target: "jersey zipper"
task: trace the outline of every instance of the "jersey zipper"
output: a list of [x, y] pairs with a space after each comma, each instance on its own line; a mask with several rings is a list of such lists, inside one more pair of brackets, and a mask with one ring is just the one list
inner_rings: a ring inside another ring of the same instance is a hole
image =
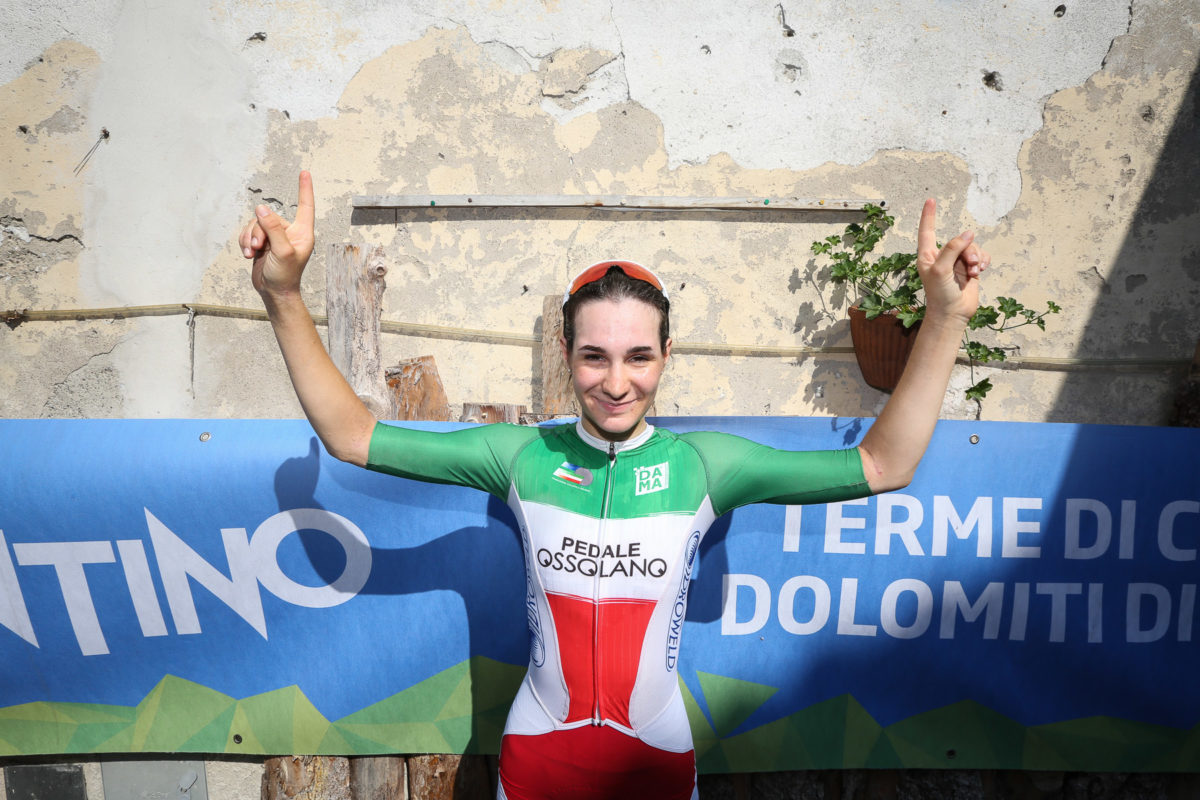
[[[593, 726], [602, 724], [600, 713], [600, 684], [599, 671], [600, 665], [599, 652], [600, 642], [599, 619], [600, 597], [600, 570], [598, 567], [593, 583], [593, 695], [594, 699]], [[608, 467], [606, 471], [604, 495], [600, 520], [597, 545], [602, 555], [604, 546], [603, 538], [606, 521], [609, 515], [615, 465], [617, 455], [615, 442], [609, 442], [608, 457]], [[603, 562], [598, 558], [598, 564]]]

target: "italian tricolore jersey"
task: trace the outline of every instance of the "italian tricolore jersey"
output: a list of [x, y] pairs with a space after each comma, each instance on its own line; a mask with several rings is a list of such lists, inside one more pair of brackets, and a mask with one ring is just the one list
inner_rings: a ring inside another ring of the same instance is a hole
[[592, 724], [608, 725], [666, 751], [690, 751], [691, 737], [676, 674], [689, 580], [701, 539], [715, 518], [737, 507], [758, 502], [795, 504], [831, 502], [870, 495], [857, 450], [799, 452], [776, 450], [733, 435], [711, 432], [677, 434], [650, 426], [634, 440], [613, 443], [592, 436], [579, 423], [545, 428], [493, 424], [441, 434], [378, 424], [371, 440], [368, 468], [404, 477], [474, 487], [507, 501], [519, 524], [526, 566], [526, 606], [531, 639], [529, 668], [509, 715], [505, 734], [535, 734]]

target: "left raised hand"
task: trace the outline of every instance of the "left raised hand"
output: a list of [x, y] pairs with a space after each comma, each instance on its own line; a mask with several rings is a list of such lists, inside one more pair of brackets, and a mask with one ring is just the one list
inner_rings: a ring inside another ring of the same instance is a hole
[[918, 234], [917, 265], [925, 290], [927, 307], [926, 318], [940, 316], [960, 319], [965, 325], [979, 305], [979, 276], [990, 264], [990, 255], [975, 243], [973, 233], [968, 231], [949, 241], [939, 250], [937, 246], [936, 227], [936, 201], [927, 198], [922, 211]]

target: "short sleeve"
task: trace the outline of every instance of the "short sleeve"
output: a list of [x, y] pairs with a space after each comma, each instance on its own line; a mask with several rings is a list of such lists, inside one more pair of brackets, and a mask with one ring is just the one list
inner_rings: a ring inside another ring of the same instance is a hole
[[825, 503], [865, 497], [872, 493], [864, 475], [861, 456], [857, 449], [806, 451], [780, 450], [729, 434], [714, 432], [697, 432], [681, 435], [681, 439], [693, 445], [700, 455], [708, 472], [709, 492], [716, 513], [721, 514], [741, 506], [754, 503], [799, 504]]
[[444, 432], [425, 431], [377, 422], [371, 438], [367, 464], [368, 469], [410, 479], [466, 486], [485, 491], [501, 499], [506, 499], [511, 479], [511, 466], [520, 449], [540, 435], [540, 428], [503, 424], [485, 425]]

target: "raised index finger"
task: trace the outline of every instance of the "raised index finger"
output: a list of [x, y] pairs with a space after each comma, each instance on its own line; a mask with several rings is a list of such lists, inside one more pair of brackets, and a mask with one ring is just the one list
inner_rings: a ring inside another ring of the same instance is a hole
[[311, 174], [307, 171], [301, 171], [299, 177], [299, 185], [297, 214], [295, 222], [304, 226], [311, 232], [315, 225], [315, 199]]
[[925, 200], [920, 219], [918, 233], [918, 254], [933, 260], [937, 255], [936, 218], [936, 201], [932, 198]]

